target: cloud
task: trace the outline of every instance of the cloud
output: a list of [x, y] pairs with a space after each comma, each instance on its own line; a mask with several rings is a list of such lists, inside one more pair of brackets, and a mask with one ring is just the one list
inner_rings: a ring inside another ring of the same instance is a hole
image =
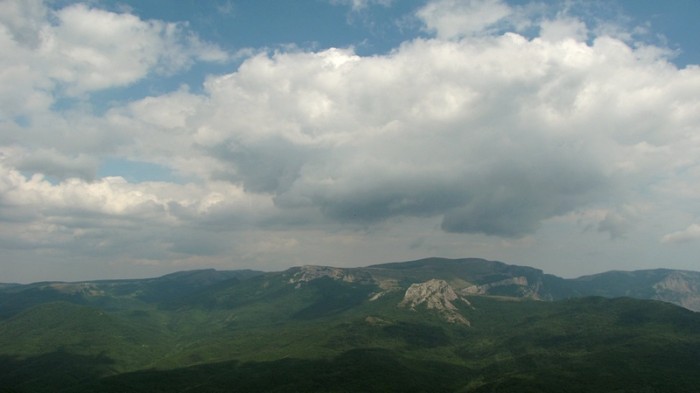
[[216, 12], [222, 15], [229, 16], [233, 14], [235, 14], [235, 7], [233, 3], [229, 0], [226, 0], [228, 1], [217, 3], [215, 6]]
[[[203, 96], [180, 92], [177, 99], [199, 103], [180, 122], [187, 123], [191, 133], [183, 129], [181, 149], [192, 140], [198, 148], [188, 164], [209, 179], [228, 180], [250, 192], [271, 195], [280, 209], [313, 208], [339, 223], [374, 223], [398, 216], [443, 216], [442, 228], [447, 231], [517, 237], [534, 232], [543, 220], [618, 197], [616, 184], [633, 175], [641, 182], [648, 181], [648, 170], [659, 170], [660, 156], [653, 160], [644, 147], [683, 142], [677, 126], [693, 127], [695, 115], [682, 107], [693, 105], [694, 97], [682, 104], [668, 99], [687, 89], [682, 85], [699, 77], [696, 70], [678, 71], [662, 57], [648, 57], [643, 48], [636, 49], [613, 37], [600, 37], [589, 44], [569, 35], [530, 39], [510, 32], [501, 36], [440, 40], [413, 40], [386, 56], [361, 57], [348, 50], [332, 49], [316, 52], [283, 52], [260, 54], [244, 61], [236, 72], [208, 79]], [[170, 95], [146, 99], [155, 108], [174, 99]], [[143, 156], [152, 156], [164, 146], [144, 146]], [[142, 121], [149, 117], [146, 112], [126, 114]], [[614, 233], [609, 219], [600, 229]], [[175, 150], [162, 153], [179, 157], [183, 152]], [[644, 168], [638, 166], [644, 159], [651, 160]]]
[[51, 219], [65, 214], [65, 219], [69, 220], [72, 214], [118, 218], [122, 220], [133, 221], [151, 220], [166, 224], [181, 220], [204, 220], [210, 214], [218, 215], [224, 212], [235, 212], [251, 214], [260, 208], [269, 204], [268, 198], [247, 194], [239, 188], [228, 183], [210, 183], [208, 187], [191, 184], [182, 185], [162, 182], [129, 183], [121, 177], [109, 177], [90, 182], [72, 177], [54, 185], [38, 173], [28, 178], [16, 170], [0, 166], [3, 181], [0, 185], [0, 199], [3, 208], [11, 208], [30, 216], [39, 214]]
[[156, 21], [144, 21], [131, 14], [118, 14], [77, 4], [56, 11], [57, 24], [49, 27], [43, 42], [44, 48], [48, 53], [47, 57], [60, 67], [51, 67], [49, 75], [66, 86], [68, 94], [76, 94], [118, 86], [125, 86], [143, 78], [150, 72], [169, 74], [188, 67], [196, 60], [213, 61], [225, 61], [228, 55], [213, 45], [204, 43], [195, 35], [187, 31], [186, 25]]
[[23, 1], [9, 0], [2, 3], [0, 23], [0, 49], [3, 54], [3, 71], [0, 75], [0, 100], [3, 104], [2, 114], [9, 115], [34, 113], [39, 109], [46, 109], [54, 102], [56, 93], [78, 96], [95, 91], [130, 85], [152, 73], [171, 74], [189, 67], [196, 61], [225, 61], [230, 56], [215, 45], [204, 42], [183, 23], [171, 23], [153, 20], [142, 20], [130, 13], [115, 13], [81, 4], [74, 4], [55, 10], [49, 10], [43, 2], [37, 0]]
[[671, 244], [678, 244], [696, 241], [696, 240], [700, 240], [700, 225], [696, 224], [692, 224], [686, 228], [686, 229], [670, 233], [663, 236], [661, 240], [662, 243]]
[[44, 6], [42, 0], [28, 0], [26, 1], [5, 1], [0, 4], [0, 23], [6, 27], [7, 31], [16, 42], [35, 48], [39, 46], [41, 42], [40, 32], [47, 17], [48, 10]]
[[47, 250], [64, 254], [92, 255], [98, 257], [142, 258], [158, 260], [182, 258], [192, 254], [208, 256], [219, 255], [230, 251], [231, 242], [226, 233], [262, 226], [273, 208], [269, 198], [255, 197], [228, 183], [211, 183], [205, 187], [193, 184], [179, 185], [161, 182], [147, 182], [132, 184], [119, 177], [109, 177], [90, 182], [74, 178], [53, 184], [38, 174], [28, 178], [15, 170], [0, 165], [0, 219], [3, 223], [0, 233], [0, 243], [8, 249]]
[[[1, 2], [0, 48], [6, 53], [0, 77], [0, 215], [0, 244], [6, 247], [148, 261], [218, 261], [235, 252], [246, 260], [260, 262], [266, 253], [286, 262], [285, 252], [331, 258], [318, 236], [336, 245], [352, 237], [356, 249], [363, 230], [390, 243], [408, 245], [383, 234], [397, 232], [430, 245], [463, 244], [463, 238], [523, 238], [564, 223], [552, 219], [598, 212], [591, 226], [614, 239], [634, 241], [632, 228], [658, 219], [664, 228], [677, 228], [678, 211], [695, 211], [700, 173], [698, 127], [700, 123], [700, 69], [693, 65], [680, 70], [667, 60], [668, 52], [652, 45], [632, 44], [617, 29], [613, 37], [575, 15], [514, 7], [498, 1], [441, 1], [430, 2], [416, 13], [429, 35], [408, 40], [388, 53], [362, 57], [349, 48], [257, 50], [246, 55], [234, 70], [206, 76], [203, 86], [183, 86], [162, 94], [153, 92], [91, 108], [88, 97], [99, 91], [115, 91], [151, 77], [178, 75], [197, 61], [224, 61], [229, 55], [196, 37], [186, 24], [141, 19], [131, 13], [116, 13], [81, 4], [51, 10], [40, 2]], [[130, 183], [122, 177], [97, 177], [105, 160], [152, 163], [179, 179]], [[662, 237], [669, 244], [694, 236], [693, 227]], [[645, 236], [660, 239], [654, 225], [646, 225]], [[643, 206], [644, 214], [631, 214], [625, 206]]]
[[371, 5], [377, 4], [386, 7], [390, 6], [394, 0], [330, 0], [330, 3], [336, 5], [343, 5], [350, 6], [353, 11], [360, 11], [365, 9]]
[[[0, 3], [0, 49], [3, 53], [0, 76], [0, 140], [5, 160], [23, 171], [43, 173], [60, 179], [75, 177], [94, 179], [99, 163], [99, 156], [119, 149], [131, 136], [123, 130], [110, 130], [99, 116], [93, 116], [89, 95], [97, 91], [129, 86], [153, 75], [170, 75], [185, 70], [197, 61], [220, 62], [228, 60], [230, 56], [215, 45], [201, 40], [186, 24], [141, 19], [131, 13], [116, 13], [77, 3], [53, 10], [39, 0], [19, 1], [10, 0]], [[173, 119], [175, 109], [170, 109], [159, 116]]]
[[512, 8], [500, 0], [470, 0], [466, 1], [452, 0], [430, 1], [417, 12], [417, 16], [423, 21], [427, 30], [433, 32], [440, 38], [449, 39], [485, 33], [498, 22], [511, 15]]
[[638, 221], [639, 212], [634, 208], [630, 206], [625, 206], [625, 207], [612, 211], [607, 211], [602, 219], [598, 223], [597, 228], [598, 232], [608, 233], [611, 240], [624, 239], [632, 227], [633, 222]]
[[38, 149], [30, 152], [15, 147], [14, 149], [4, 149], [0, 148], [0, 160], [21, 171], [29, 173], [40, 173], [61, 180], [63, 180], [74, 177], [91, 180], [95, 179], [97, 169], [99, 162], [96, 158], [83, 154], [79, 154], [72, 156], [68, 156], [60, 153], [53, 149]]
[[546, 20], [541, 23], [540, 36], [543, 39], [553, 41], [559, 41], [567, 39], [573, 39], [583, 43], [588, 39], [588, 28], [584, 22], [575, 18], [563, 17], [551, 20]]

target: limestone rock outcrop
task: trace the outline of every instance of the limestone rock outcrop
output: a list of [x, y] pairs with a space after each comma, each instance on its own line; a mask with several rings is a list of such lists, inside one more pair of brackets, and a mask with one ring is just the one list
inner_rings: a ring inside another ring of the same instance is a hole
[[470, 325], [469, 321], [459, 313], [459, 309], [454, 302], [461, 302], [467, 305], [471, 305], [468, 300], [458, 295], [450, 285], [446, 281], [437, 279], [432, 279], [425, 282], [412, 284], [406, 291], [403, 300], [399, 303], [399, 307], [407, 307], [415, 311], [418, 306], [424, 305], [428, 309], [437, 311], [449, 322]]

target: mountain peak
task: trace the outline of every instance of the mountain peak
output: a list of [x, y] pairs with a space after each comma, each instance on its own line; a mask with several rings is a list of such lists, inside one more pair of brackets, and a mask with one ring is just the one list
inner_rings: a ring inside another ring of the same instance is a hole
[[415, 311], [417, 305], [425, 304], [426, 309], [437, 310], [449, 322], [469, 325], [469, 321], [460, 314], [458, 309], [453, 302], [459, 300], [470, 306], [470, 303], [464, 298], [459, 296], [449, 284], [445, 280], [435, 279], [431, 279], [421, 283], [413, 283], [406, 291], [403, 299], [399, 304], [400, 307], [408, 307]]

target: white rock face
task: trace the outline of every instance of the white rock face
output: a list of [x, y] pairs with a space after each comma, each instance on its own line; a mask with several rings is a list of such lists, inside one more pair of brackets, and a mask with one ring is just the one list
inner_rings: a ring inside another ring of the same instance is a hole
[[686, 294], [694, 293], [698, 291], [697, 283], [696, 283], [684, 272], [677, 271], [669, 274], [662, 280], [652, 286], [656, 291], [665, 291]]
[[52, 283], [47, 286], [59, 292], [64, 293], [75, 295], [76, 294], [81, 294], [87, 296], [103, 296], [105, 295], [104, 291], [94, 284], [90, 283]]
[[700, 283], [696, 272], [689, 272], [675, 271], [668, 275], [662, 280], [652, 286], [656, 293], [654, 298], [660, 300], [674, 303], [691, 310], [696, 311], [700, 311]]
[[424, 304], [427, 309], [433, 309], [439, 311], [444, 318], [449, 322], [469, 325], [469, 321], [460, 314], [453, 302], [460, 301], [470, 305], [467, 300], [459, 296], [445, 280], [432, 279], [422, 283], [413, 284], [407, 289], [403, 299], [399, 304], [399, 307], [408, 307], [414, 311], [418, 305]]
[[306, 265], [299, 268], [300, 270], [288, 281], [291, 283], [307, 282], [324, 277], [328, 277], [337, 280], [348, 282], [370, 283], [373, 281], [371, 276], [366, 273], [360, 272], [356, 274], [349, 269], [345, 269], [325, 266]]
[[522, 286], [527, 286], [528, 282], [526, 277], [513, 277], [511, 278], [502, 280], [487, 284], [479, 285], [472, 285], [463, 289], [462, 288], [462, 293], [467, 294], [479, 295], [483, 295], [487, 294], [490, 289], [496, 287], [513, 285]]

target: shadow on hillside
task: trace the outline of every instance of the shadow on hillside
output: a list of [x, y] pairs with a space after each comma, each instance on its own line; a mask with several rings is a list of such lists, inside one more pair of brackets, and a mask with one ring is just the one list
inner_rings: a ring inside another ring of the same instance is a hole
[[90, 356], [74, 354], [61, 350], [33, 357], [21, 358], [14, 356], [0, 356], [0, 393], [17, 392], [54, 392], [63, 387], [69, 387], [91, 382], [96, 380], [110, 372], [110, 368], [114, 361], [105, 355]]
[[344, 311], [348, 310], [365, 302], [373, 289], [366, 285], [359, 285], [350, 283], [340, 282], [327, 277], [311, 281], [306, 284], [309, 288], [320, 294], [319, 298], [312, 304], [297, 312], [293, 316], [294, 319], [307, 320], [338, 314]]
[[414, 392], [453, 391], [465, 384], [468, 370], [460, 367], [438, 362], [411, 360], [400, 357], [390, 351], [379, 349], [360, 349], [347, 352], [332, 360], [287, 358], [268, 362], [241, 362], [233, 361], [195, 366], [173, 370], [149, 370], [108, 377], [94, 383], [69, 390], [73, 392], [91, 391], [110, 392], [276, 392], [382, 392], [391, 391]]

